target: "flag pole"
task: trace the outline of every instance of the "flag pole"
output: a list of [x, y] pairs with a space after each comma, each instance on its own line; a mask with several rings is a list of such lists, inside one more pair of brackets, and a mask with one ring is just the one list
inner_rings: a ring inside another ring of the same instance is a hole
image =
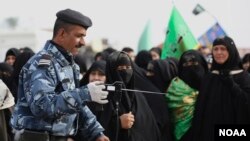
[[217, 18], [207, 10], [205, 8], [205, 12], [212, 17], [215, 21], [216, 22], [218, 22]]
[[172, 5], [175, 6], [177, 6], [175, 4], [175, 0], [172, 0]]

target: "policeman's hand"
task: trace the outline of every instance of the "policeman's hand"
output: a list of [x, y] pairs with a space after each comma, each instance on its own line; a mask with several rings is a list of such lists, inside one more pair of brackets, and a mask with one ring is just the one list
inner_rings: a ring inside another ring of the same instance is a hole
[[96, 82], [92, 82], [87, 85], [92, 101], [96, 102], [100, 104], [104, 104], [108, 103], [108, 100], [106, 99], [108, 95], [108, 92], [103, 90], [105, 87], [103, 83], [104, 82], [98, 81], [94, 81]]
[[104, 135], [103, 135], [99, 137], [95, 140], [98, 141], [110, 141], [108, 137]]
[[128, 129], [132, 127], [134, 123], [135, 119], [134, 120], [134, 116], [131, 111], [130, 113], [129, 111], [129, 113], [121, 115], [120, 117], [121, 125], [123, 129]]

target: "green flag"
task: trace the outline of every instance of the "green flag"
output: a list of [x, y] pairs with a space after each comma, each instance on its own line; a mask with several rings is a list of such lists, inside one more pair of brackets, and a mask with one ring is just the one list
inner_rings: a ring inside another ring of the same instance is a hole
[[140, 37], [138, 45], [138, 52], [142, 50], [148, 50], [152, 48], [152, 44], [151, 37], [152, 34], [151, 23], [152, 22], [148, 21]]
[[196, 39], [193, 35], [182, 17], [176, 8], [177, 7], [173, 7], [172, 11], [168, 25], [168, 29], [167, 29], [165, 41], [164, 43], [162, 52], [161, 57], [163, 59], [167, 57], [174, 57], [179, 59], [183, 52], [190, 49], [195, 49], [198, 44], [197, 40]]

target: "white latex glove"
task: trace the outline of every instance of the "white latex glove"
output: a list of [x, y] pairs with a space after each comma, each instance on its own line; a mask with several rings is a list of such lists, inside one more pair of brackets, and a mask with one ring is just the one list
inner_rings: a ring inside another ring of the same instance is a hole
[[103, 90], [105, 87], [103, 83], [104, 82], [98, 81], [94, 81], [96, 82], [92, 82], [87, 85], [92, 101], [96, 102], [100, 104], [104, 104], [108, 103], [108, 100], [106, 99], [108, 95], [108, 91], [105, 91]]

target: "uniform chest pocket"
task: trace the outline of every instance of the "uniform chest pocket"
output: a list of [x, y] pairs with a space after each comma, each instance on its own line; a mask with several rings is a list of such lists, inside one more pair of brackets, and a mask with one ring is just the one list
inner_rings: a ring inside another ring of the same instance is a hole
[[61, 91], [71, 90], [75, 89], [74, 74], [72, 68], [73, 67], [67, 66], [65, 67], [63, 67], [60, 72], [59, 75], [59, 86], [60, 84], [63, 90]]

